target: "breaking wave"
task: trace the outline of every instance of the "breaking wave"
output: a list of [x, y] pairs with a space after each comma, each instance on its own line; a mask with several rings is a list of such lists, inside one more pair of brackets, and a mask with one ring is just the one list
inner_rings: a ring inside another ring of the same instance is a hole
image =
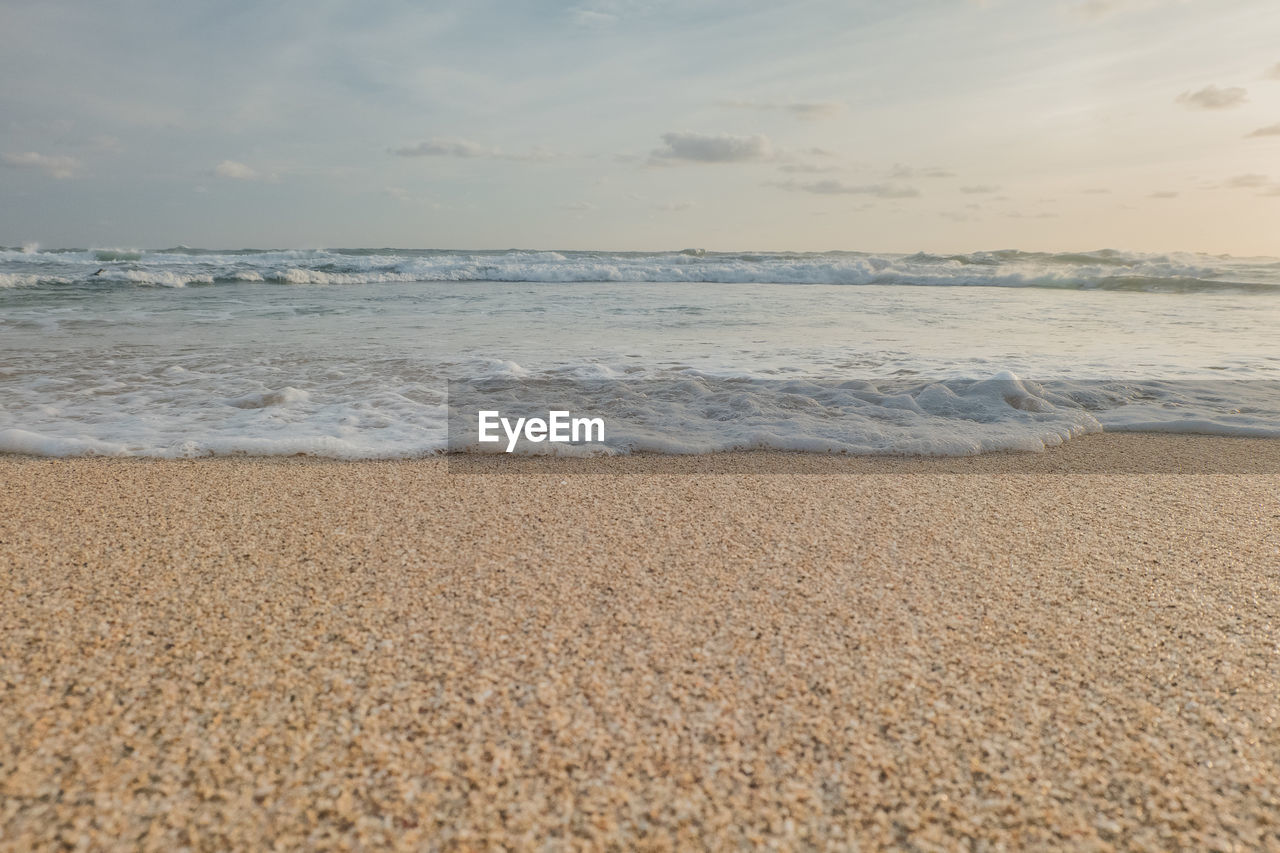
[[1141, 254], [1107, 250], [1079, 253], [1035, 253], [1010, 250], [947, 255], [918, 253], [910, 255], [849, 252], [805, 253], [723, 253], [692, 249], [669, 252], [446, 251], [385, 249], [333, 250], [207, 250], [181, 246], [162, 250], [104, 249], [33, 250], [30, 246], [0, 250], [0, 287], [89, 285], [98, 286], [168, 286], [253, 282], [294, 285], [359, 285], [389, 282], [650, 282], [1029, 287], [1164, 292], [1248, 291], [1280, 293], [1280, 260], [1192, 254]]
[[615, 379], [590, 364], [534, 373], [511, 362], [495, 362], [480, 379], [416, 384], [394, 375], [319, 382], [313, 392], [288, 385], [227, 397], [224, 390], [246, 384], [246, 377], [209, 374], [171, 367], [138, 386], [103, 377], [92, 394], [51, 393], [46, 378], [15, 389], [16, 407], [0, 416], [0, 453], [64, 456], [100, 455], [172, 458], [226, 455], [307, 455], [348, 459], [412, 458], [441, 452], [492, 453], [502, 448], [476, 443], [476, 412], [482, 409], [534, 414], [562, 406], [605, 419], [605, 443], [589, 448], [520, 443], [515, 453], [693, 454], [760, 449], [862, 455], [967, 456], [998, 451], [1039, 452], [1087, 433], [1129, 431], [1280, 438], [1280, 381], [1030, 381], [1003, 370], [983, 379], [783, 380], [717, 376], [693, 370], [648, 372], [642, 379]]

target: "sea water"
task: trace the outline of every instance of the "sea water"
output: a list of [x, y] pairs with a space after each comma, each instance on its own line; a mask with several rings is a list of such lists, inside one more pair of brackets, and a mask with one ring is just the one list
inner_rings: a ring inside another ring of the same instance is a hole
[[954, 255], [739, 253], [468, 252], [391, 250], [219, 251], [181, 247], [157, 251], [106, 249], [44, 251], [27, 247], [0, 251], [0, 451], [53, 455], [197, 456], [215, 454], [309, 454], [345, 458], [399, 458], [433, 453], [447, 447], [448, 382], [464, 382], [495, 408], [516, 403], [530, 384], [578, 385], [577, 409], [621, 418], [604, 450], [694, 453], [759, 448], [830, 452], [959, 455], [1005, 449], [1038, 450], [1092, 431], [1133, 430], [1280, 437], [1280, 260], [1103, 252], [1053, 255], [1010, 251]]

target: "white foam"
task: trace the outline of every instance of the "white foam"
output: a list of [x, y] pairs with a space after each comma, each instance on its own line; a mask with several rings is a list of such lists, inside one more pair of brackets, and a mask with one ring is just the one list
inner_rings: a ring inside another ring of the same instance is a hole
[[[271, 406], [284, 406], [304, 402], [310, 399], [310, 392], [287, 386], [279, 390], [269, 391], [232, 398], [226, 401], [228, 405], [243, 409], [252, 409], [265, 408]], [[179, 366], [177, 370], [182, 371]]]
[[43, 434], [21, 429], [0, 429], [0, 452], [55, 457], [99, 455], [112, 456], [126, 455], [127, 446], [118, 442], [106, 441], [86, 435], [57, 435]]
[[[0, 250], [0, 273], [19, 272], [83, 281], [104, 264], [107, 268], [98, 280], [173, 286], [220, 281], [261, 281], [297, 285], [349, 285], [417, 281], [772, 283], [865, 285], [890, 284], [1148, 290], [1207, 290], [1227, 288], [1280, 288], [1280, 265], [1273, 259], [1239, 259], [1205, 255], [1102, 252], [1057, 255], [1015, 252], [983, 252], [954, 256], [845, 253], [741, 253], [471, 252], [292, 250], [224, 253], [182, 248], [178, 250], [95, 249], [80, 251]], [[21, 270], [3, 269], [20, 264]]]
[[0, 288], [9, 288], [39, 285], [43, 283], [52, 284], [66, 283], [70, 280], [60, 277], [43, 276], [33, 273], [26, 273], [0, 272]]
[[[482, 384], [465, 395], [465, 412], [484, 406], [503, 411], [531, 414], [530, 401], [546, 393], [567, 410], [605, 416], [608, 453], [651, 452], [685, 454], [761, 449], [833, 453], [963, 456], [1001, 450], [1040, 451], [1080, 435], [1101, 431], [1102, 426], [1093, 415], [1067, 399], [1049, 394], [1040, 386], [1003, 371], [989, 380], [923, 384], [901, 391], [882, 392], [874, 383], [715, 379], [694, 373], [664, 379], [627, 382], [565, 381], [563, 371], [548, 389], [538, 385]], [[493, 449], [466, 437], [470, 423], [454, 422], [456, 433], [450, 449], [486, 453]], [[520, 441], [515, 452], [541, 454], [558, 450], [549, 444]]]
[[[557, 408], [606, 419], [604, 447], [572, 448], [519, 444], [519, 453], [698, 453], [758, 449], [832, 453], [958, 456], [1010, 450], [1038, 452], [1084, 434], [1106, 430], [1175, 432], [1280, 437], [1280, 383], [1161, 382], [1139, 383], [1030, 382], [1003, 370], [984, 380], [953, 379], [940, 382], [779, 380], [721, 377], [690, 370], [647, 371], [644, 379], [617, 379], [613, 367], [587, 364], [534, 372], [513, 362], [491, 362], [468, 411], [483, 408], [531, 416], [530, 400], [551, 393]], [[170, 457], [237, 454], [276, 455], [306, 454], [354, 459], [415, 457], [447, 448], [444, 378], [405, 386], [403, 377], [322, 370], [292, 378], [294, 383], [234, 395], [218, 391], [244, 381], [216, 364], [197, 369], [158, 364], [147, 372], [60, 380], [38, 377], [16, 384], [0, 417], [0, 451], [44, 455], [118, 455]], [[452, 448], [485, 453], [493, 448], [465, 442]]]
[[211, 274], [196, 274], [184, 273], [161, 269], [148, 269], [109, 271], [99, 278], [105, 281], [122, 280], [138, 284], [180, 288], [193, 283], [202, 283], [211, 284], [215, 281]]
[[[1011, 449], [1038, 450], [1098, 429], [1206, 432], [1227, 435], [1280, 435], [1280, 392], [1264, 383], [1233, 385], [1207, 377], [1280, 378], [1273, 332], [1280, 320], [1280, 261], [1182, 255], [980, 253], [952, 258], [919, 255], [534, 252], [431, 252], [296, 250], [249, 252], [0, 249], [0, 429], [0, 450], [54, 455], [103, 454], [162, 457], [238, 453], [387, 458], [433, 453], [445, 447], [445, 388], [447, 380], [490, 379], [491, 409], [515, 402], [526, 384], [608, 383], [604, 398], [580, 397], [572, 407], [611, 418], [606, 452], [696, 453], [753, 448], [824, 452], [959, 455]], [[857, 289], [795, 288], [785, 282], [1005, 284], [1014, 289], [955, 292], [874, 284]], [[1201, 291], [1174, 296], [1079, 291], [1109, 287]], [[604, 279], [622, 282], [671, 281], [653, 286], [549, 284]], [[784, 282], [738, 287], [687, 286], [702, 281]], [[477, 285], [483, 279], [535, 283]], [[1056, 379], [1039, 386], [1021, 376]], [[1079, 376], [1117, 381], [1066, 381]]]

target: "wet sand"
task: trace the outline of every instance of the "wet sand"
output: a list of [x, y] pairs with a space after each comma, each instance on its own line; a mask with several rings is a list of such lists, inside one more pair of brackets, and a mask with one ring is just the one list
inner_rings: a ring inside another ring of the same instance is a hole
[[335, 462], [305, 459], [158, 461], [0, 457], [0, 847], [431, 847], [795, 847], [1280, 849], [1280, 441], [1102, 434], [1044, 454], [939, 461], [842, 459], [757, 453], [691, 459], [591, 459], [569, 468], [538, 460]]

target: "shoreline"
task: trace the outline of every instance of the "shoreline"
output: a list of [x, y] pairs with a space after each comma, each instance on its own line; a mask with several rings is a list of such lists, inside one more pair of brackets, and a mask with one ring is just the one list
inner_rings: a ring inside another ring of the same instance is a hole
[[[627, 476], [551, 477], [545, 460], [498, 459], [514, 476], [461, 475], [441, 459], [353, 463], [314, 458], [68, 459], [0, 456], [0, 836], [17, 848], [132, 845], [151, 848], [580, 846], [655, 849], [725, 846], [1264, 848], [1277, 842], [1280, 687], [1275, 628], [1280, 615], [1280, 473], [1185, 477], [1097, 471], [1100, 458], [1120, 466], [1196, 450], [1203, 461], [1274, 459], [1280, 440], [1101, 435], [1045, 453], [935, 460], [810, 459], [828, 470], [778, 471], [771, 454], [735, 454], [727, 470], [699, 470], [706, 457], [671, 458], [667, 471], [629, 471]], [[582, 461], [584, 470], [620, 473], [617, 458]]]
[[437, 452], [414, 457], [351, 459], [300, 454], [263, 456], [236, 454], [172, 458], [136, 456], [52, 456], [0, 452], [0, 463], [35, 462], [114, 464], [207, 464], [211, 463], [319, 465], [443, 465], [450, 473], [467, 474], [820, 474], [960, 473], [1223, 474], [1280, 474], [1280, 438], [1155, 432], [1102, 432], [1076, 437], [1042, 451], [996, 451], [965, 456], [930, 456], [887, 454], [854, 454], [762, 449], [720, 451], [703, 454], [668, 454], [648, 452], [584, 457], [490, 453], [485, 454]]

